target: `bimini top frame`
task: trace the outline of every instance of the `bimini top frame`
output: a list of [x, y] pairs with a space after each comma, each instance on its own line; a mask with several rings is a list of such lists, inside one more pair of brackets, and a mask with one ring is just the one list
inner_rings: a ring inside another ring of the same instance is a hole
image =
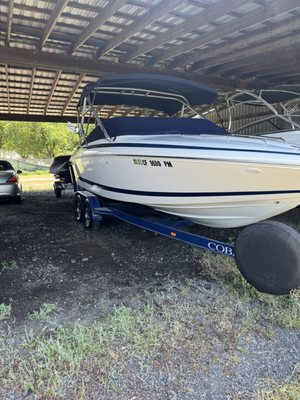
[[[298, 105], [300, 101], [300, 86], [296, 88], [292, 87], [293, 88], [286, 87], [263, 90], [255, 92], [244, 90], [238, 90], [233, 94], [227, 94], [225, 97], [226, 104], [229, 116], [228, 117], [228, 130], [233, 133], [237, 133], [242, 130], [249, 128], [260, 123], [268, 121], [271, 122], [272, 119], [278, 118], [287, 123], [292, 130], [300, 129], [300, 124], [295, 119], [300, 117], [300, 109]], [[258, 106], [264, 106], [270, 113], [254, 121], [244, 125], [232, 131], [233, 117], [233, 110], [234, 110], [243, 105]]]
[[170, 115], [174, 114], [180, 111], [183, 117], [185, 109], [191, 109], [196, 115], [200, 116], [193, 108], [195, 105], [212, 103], [217, 98], [217, 91], [199, 83], [184, 79], [162, 75], [144, 74], [127, 74], [125, 75], [113, 75], [105, 76], [95, 83], [85, 86], [78, 105], [78, 122], [81, 132], [84, 132], [85, 118], [88, 115], [87, 126], [89, 124], [91, 117], [95, 118], [97, 123], [103, 131], [107, 139], [112, 140], [105, 129], [98, 114], [97, 106], [102, 105], [120, 105], [135, 106], [158, 110]]

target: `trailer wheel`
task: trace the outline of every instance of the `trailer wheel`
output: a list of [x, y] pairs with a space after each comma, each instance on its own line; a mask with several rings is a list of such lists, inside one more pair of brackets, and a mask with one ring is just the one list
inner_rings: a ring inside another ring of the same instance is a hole
[[56, 198], [61, 198], [62, 196], [62, 189], [60, 188], [56, 188], [54, 189], [55, 195]]
[[300, 234], [296, 230], [285, 224], [274, 221], [264, 221], [244, 228], [239, 235], [236, 242], [235, 255], [236, 264], [244, 278], [259, 291], [277, 295], [283, 295], [300, 286]]
[[78, 222], [82, 222], [83, 220], [83, 209], [82, 200], [80, 195], [77, 195], [75, 198], [75, 205], [76, 219]]
[[100, 226], [100, 222], [94, 221], [92, 211], [88, 200], [87, 199], [84, 203], [83, 212], [83, 219], [84, 225], [87, 230], [91, 230], [95, 231], [99, 229]]

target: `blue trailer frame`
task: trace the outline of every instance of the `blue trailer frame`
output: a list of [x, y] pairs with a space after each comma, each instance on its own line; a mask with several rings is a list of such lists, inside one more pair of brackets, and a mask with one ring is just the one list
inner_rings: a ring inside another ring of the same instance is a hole
[[235, 258], [235, 246], [229, 243], [221, 242], [204, 236], [196, 235], [181, 229], [195, 225], [191, 221], [177, 218], [157, 212], [147, 207], [134, 204], [130, 204], [118, 202], [108, 202], [102, 207], [98, 196], [84, 190], [76, 192], [75, 196], [80, 196], [82, 202], [87, 202], [90, 208], [92, 223], [100, 224], [103, 220], [103, 216], [112, 216], [131, 224], [169, 238], [177, 240], [228, 257]]
[[104, 199], [79, 187], [75, 194], [76, 213], [78, 221], [83, 221], [87, 229], [93, 229], [100, 225], [105, 216], [114, 217], [144, 229], [224, 256], [234, 258], [237, 266], [244, 278], [259, 291], [277, 295], [288, 294], [293, 289], [300, 287], [300, 233], [286, 224], [275, 221], [264, 221], [245, 227], [238, 235], [234, 244], [226, 243], [203, 236], [191, 233], [183, 229], [195, 225], [190, 221], [167, 214], [162, 213], [145, 206]]

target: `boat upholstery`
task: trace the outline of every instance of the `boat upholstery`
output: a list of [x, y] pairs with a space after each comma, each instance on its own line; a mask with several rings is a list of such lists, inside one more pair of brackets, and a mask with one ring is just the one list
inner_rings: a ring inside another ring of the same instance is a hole
[[[110, 136], [115, 137], [125, 135], [154, 135], [159, 134], [163, 135], [170, 134], [183, 134], [194, 135], [205, 134], [228, 135], [230, 134], [224, 129], [217, 126], [210, 121], [205, 119], [177, 118], [164, 118], [142, 117], [115, 117], [117, 118], [102, 119], [102, 123]], [[105, 136], [100, 126], [97, 126], [89, 135], [85, 141], [88, 143], [105, 138]]]

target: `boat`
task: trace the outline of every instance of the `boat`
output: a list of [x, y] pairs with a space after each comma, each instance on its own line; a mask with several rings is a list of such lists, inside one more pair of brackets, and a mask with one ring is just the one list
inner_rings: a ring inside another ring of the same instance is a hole
[[[226, 110], [222, 117], [227, 121], [227, 128], [232, 134], [247, 135], [259, 135], [267, 137], [280, 138], [291, 144], [300, 145], [300, 85], [282, 85], [267, 89], [262, 89], [258, 91], [244, 90], [237, 90], [233, 93], [225, 93], [224, 100], [225, 107], [220, 107]], [[220, 116], [220, 109], [217, 114]]]
[[61, 155], [63, 156], [58, 156], [54, 158], [52, 164], [50, 165], [49, 172], [55, 176], [56, 178], [65, 183], [71, 183], [71, 179], [69, 167], [69, 162], [71, 155]]
[[[70, 168], [74, 188], [97, 195], [103, 202], [112, 201], [139, 204], [164, 213], [178, 216], [198, 224], [220, 228], [240, 227], [273, 217], [296, 207], [300, 204], [300, 147], [287, 143], [283, 140], [263, 137], [249, 137], [234, 135], [206, 119], [194, 109], [199, 105], [210, 105], [218, 98], [216, 90], [200, 83], [176, 77], [152, 74], [105, 75], [96, 82], [84, 87], [78, 106], [78, 124], [77, 131], [80, 137], [80, 145], [70, 159]], [[102, 105], [138, 107], [145, 109], [145, 116], [101, 118]], [[149, 117], [149, 110], [156, 110], [161, 117]], [[197, 114], [197, 118], [190, 117]]]

